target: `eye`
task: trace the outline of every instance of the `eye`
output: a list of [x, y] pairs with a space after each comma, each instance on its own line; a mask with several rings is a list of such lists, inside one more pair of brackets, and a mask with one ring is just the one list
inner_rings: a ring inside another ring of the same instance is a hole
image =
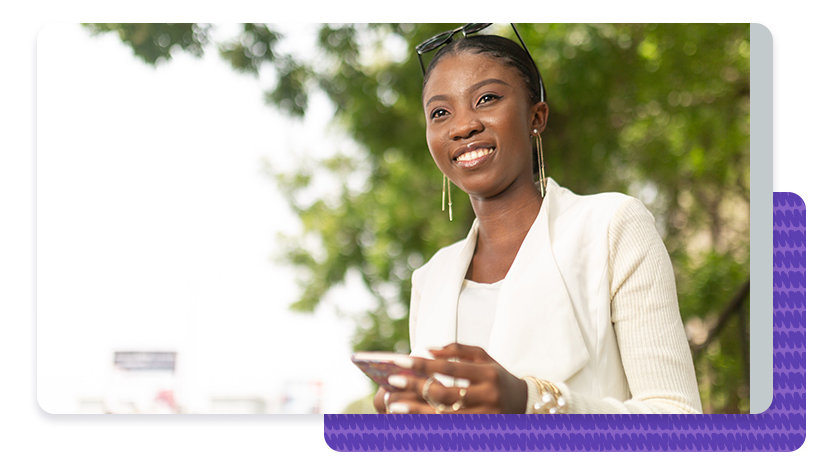
[[496, 94], [490, 93], [488, 93], [479, 98], [479, 99], [477, 104], [481, 104], [488, 103], [488, 102], [500, 100], [502, 97]]
[[442, 108], [438, 108], [431, 112], [430, 117], [430, 119], [436, 119], [444, 116], [448, 114], [448, 111]]

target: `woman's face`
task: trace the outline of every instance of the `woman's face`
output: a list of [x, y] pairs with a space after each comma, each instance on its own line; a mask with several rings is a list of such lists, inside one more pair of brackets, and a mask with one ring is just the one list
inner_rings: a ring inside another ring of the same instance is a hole
[[436, 64], [424, 88], [423, 101], [427, 126], [426, 135], [429, 149], [439, 169], [458, 186], [473, 197], [489, 198], [500, 194], [512, 185], [532, 185], [532, 146], [531, 137], [533, 129], [543, 130], [547, 112], [545, 103], [531, 105], [524, 82], [517, 70], [487, 55], [466, 52], [446, 56]]

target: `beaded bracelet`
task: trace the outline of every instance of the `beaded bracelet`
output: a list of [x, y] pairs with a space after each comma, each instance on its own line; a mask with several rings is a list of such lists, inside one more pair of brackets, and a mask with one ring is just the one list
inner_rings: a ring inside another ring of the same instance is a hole
[[549, 414], [566, 413], [567, 403], [559, 388], [553, 383], [531, 376], [526, 376], [535, 383], [541, 399], [535, 403], [533, 407], [534, 413], [541, 414]]

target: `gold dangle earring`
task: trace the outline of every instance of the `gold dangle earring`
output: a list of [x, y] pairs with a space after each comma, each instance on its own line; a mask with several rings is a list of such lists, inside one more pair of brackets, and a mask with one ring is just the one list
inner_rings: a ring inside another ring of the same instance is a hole
[[446, 207], [447, 193], [448, 191], [448, 200], [449, 220], [452, 221], [453, 220], [452, 211], [451, 188], [450, 180], [444, 174], [442, 178], [442, 193], [441, 210], [445, 211]]
[[532, 133], [534, 138], [538, 160], [539, 172], [539, 184], [542, 197], [544, 197], [545, 187], [544, 160], [543, 156], [542, 143], [542, 138], [537, 129], [533, 129]]

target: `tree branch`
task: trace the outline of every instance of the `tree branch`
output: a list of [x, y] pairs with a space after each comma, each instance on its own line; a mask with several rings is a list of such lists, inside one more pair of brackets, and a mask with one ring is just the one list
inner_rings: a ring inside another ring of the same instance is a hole
[[704, 349], [714, 340], [719, 337], [723, 329], [726, 325], [732, 314], [740, 310], [740, 308], [744, 301], [749, 295], [750, 282], [748, 278], [737, 291], [728, 305], [724, 309], [720, 315], [718, 321], [714, 327], [710, 329], [706, 339], [703, 343], [696, 345], [692, 347], [693, 352], [698, 352]]

